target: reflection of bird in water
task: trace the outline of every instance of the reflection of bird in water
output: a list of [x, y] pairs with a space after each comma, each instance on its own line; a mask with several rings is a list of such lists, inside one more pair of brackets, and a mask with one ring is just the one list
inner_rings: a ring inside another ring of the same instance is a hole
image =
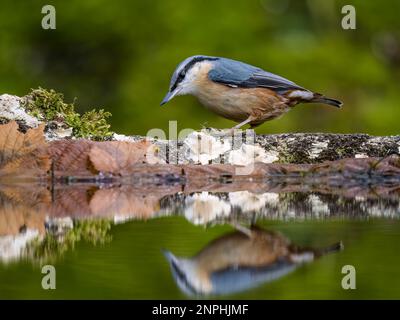
[[280, 233], [266, 230], [254, 226], [245, 233], [240, 231], [232, 232], [212, 241], [196, 255], [191, 258], [182, 258], [174, 256], [171, 252], [165, 251], [164, 253], [171, 267], [172, 274], [180, 289], [189, 295], [228, 294], [248, 289], [263, 283], [272, 281], [281, 277], [292, 271], [298, 266], [304, 263], [309, 262], [327, 253], [339, 251], [343, 247], [340, 242], [322, 249], [304, 248], [291, 244], [289, 240]]

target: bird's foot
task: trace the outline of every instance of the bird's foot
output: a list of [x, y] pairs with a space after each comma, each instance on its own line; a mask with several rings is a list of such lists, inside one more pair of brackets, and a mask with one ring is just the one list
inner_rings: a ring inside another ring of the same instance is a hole
[[230, 221], [231, 226], [235, 228], [238, 231], [244, 234], [250, 238], [251, 238], [253, 234], [252, 235], [252, 230], [249, 228], [240, 224], [240, 223], [236, 221], [232, 221], [231, 223]]
[[220, 129], [214, 128], [208, 127], [210, 128], [203, 128], [202, 131], [207, 134], [211, 135], [215, 137], [221, 137], [232, 136], [240, 130], [235, 130], [234, 128], [228, 129]]

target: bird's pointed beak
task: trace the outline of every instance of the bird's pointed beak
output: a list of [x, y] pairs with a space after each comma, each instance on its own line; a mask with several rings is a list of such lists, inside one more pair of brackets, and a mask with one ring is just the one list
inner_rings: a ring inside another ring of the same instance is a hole
[[177, 260], [177, 259], [173, 253], [172, 255], [172, 252], [165, 249], [163, 249], [161, 250], [164, 256], [167, 260], [169, 263], [174, 262], [178, 261]]
[[178, 94], [180, 90], [179, 89], [175, 89], [175, 90], [171, 92], [172, 91], [169, 91], [161, 102], [160, 104], [161, 106], [165, 104], [173, 98]]

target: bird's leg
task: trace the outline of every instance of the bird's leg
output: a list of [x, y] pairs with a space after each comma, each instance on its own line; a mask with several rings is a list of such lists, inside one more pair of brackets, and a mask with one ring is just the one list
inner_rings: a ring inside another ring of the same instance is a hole
[[236, 221], [233, 221], [229, 223], [238, 231], [242, 233], [250, 238], [252, 237], [252, 233], [251, 229], [246, 227], [242, 225]]
[[250, 226], [255, 226], [257, 221], [257, 216], [256, 212], [253, 212], [251, 219]]
[[238, 129], [244, 125], [245, 125], [253, 120], [253, 119], [254, 118], [250, 117], [240, 123], [233, 127], [232, 128], [233, 130]]
[[238, 129], [247, 124], [253, 120], [255, 120], [251, 117], [248, 118], [240, 123], [236, 125], [229, 130], [229, 134], [233, 135], [234, 131], [237, 129]]

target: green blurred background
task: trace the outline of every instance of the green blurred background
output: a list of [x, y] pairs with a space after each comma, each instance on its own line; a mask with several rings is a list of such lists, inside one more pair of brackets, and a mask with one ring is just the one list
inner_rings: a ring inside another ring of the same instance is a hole
[[[33, 87], [53, 88], [65, 94], [66, 100], [71, 101], [76, 97], [80, 112], [95, 107], [102, 107], [112, 112], [112, 130], [128, 134], [144, 134], [152, 128], [168, 129], [168, 120], [178, 120], [178, 129], [189, 128], [198, 129], [204, 126], [231, 127], [233, 122], [220, 118], [205, 109], [192, 97], [179, 97], [165, 107], [160, 107], [159, 103], [167, 90], [171, 74], [178, 63], [188, 56], [196, 54], [223, 56], [248, 62], [288, 78], [303, 86], [344, 101], [343, 110], [318, 105], [302, 105], [280, 119], [266, 123], [257, 129], [257, 133], [274, 133], [294, 131], [353, 132], [364, 132], [372, 134], [398, 134], [400, 111], [398, 104], [400, 97], [400, 38], [400, 1], [345, 1], [323, 0], [297, 1], [292, 0], [212, 1], [172, 1], [160, 0], [140, 1], [122, 0], [16, 1], [2, 0], [0, 14], [0, 93], [24, 95]], [[357, 15], [357, 30], [343, 30], [341, 26], [341, 7], [347, 4], [355, 5]], [[43, 30], [41, 9], [44, 4], [54, 4], [57, 14], [57, 30]]]

